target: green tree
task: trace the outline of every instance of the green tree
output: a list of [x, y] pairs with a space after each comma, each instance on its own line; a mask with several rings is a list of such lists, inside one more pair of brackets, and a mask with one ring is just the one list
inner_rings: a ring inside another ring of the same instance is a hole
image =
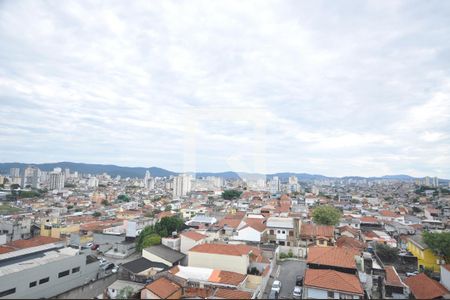
[[170, 204], [165, 207], [165, 211], [168, 212], [172, 210], [172, 206]]
[[120, 194], [122, 195], [119, 195], [117, 199], [120, 201], [118, 202], [128, 202], [130, 201], [130, 197], [129, 196], [125, 194]]
[[222, 198], [228, 200], [236, 199], [240, 197], [242, 193], [241, 191], [235, 190], [224, 190], [226, 191], [222, 192]]
[[387, 245], [383, 244], [377, 243], [375, 247], [375, 250], [380, 259], [384, 262], [394, 262], [396, 261], [398, 257], [399, 249], [397, 248], [391, 247]]
[[423, 240], [430, 248], [433, 252], [439, 256], [443, 257], [447, 263], [450, 263], [450, 232], [440, 232], [442, 233], [434, 232], [430, 232], [424, 231], [422, 234]]
[[93, 216], [96, 217], [100, 217], [101, 215], [101, 213], [96, 211], [96, 212], [93, 213]]
[[102, 200], [101, 204], [104, 206], [109, 206], [110, 204], [106, 199], [104, 200]]
[[161, 236], [157, 235], [159, 234], [154, 233], [147, 236], [143, 239], [142, 246], [141, 244], [142, 249], [145, 248], [155, 245], [157, 245], [161, 244]]
[[341, 212], [337, 209], [331, 206], [327, 205], [325, 206], [319, 206], [313, 210], [313, 220], [316, 224], [325, 225], [334, 225], [338, 224], [341, 217]]
[[125, 286], [125, 287], [118, 291], [117, 297], [115, 298], [120, 299], [128, 299], [132, 297], [133, 295], [133, 288], [129, 286]]

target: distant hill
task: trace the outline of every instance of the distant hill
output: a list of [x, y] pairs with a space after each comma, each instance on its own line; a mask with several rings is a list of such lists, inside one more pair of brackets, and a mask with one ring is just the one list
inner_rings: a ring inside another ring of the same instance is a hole
[[[15, 163], [0, 163], [0, 174], [9, 174], [11, 168], [16, 167], [22, 170], [29, 166], [36, 166], [45, 171], [50, 171], [57, 167], [64, 169], [69, 168], [72, 172], [76, 171], [85, 174], [100, 174], [105, 172], [114, 177], [118, 175], [125, 177], [134, 177], [143, 178], [147, 169], [149, 170], [152, 176], [159, 177], [167, 177], [177, 175], [179, 173], [156, 167], [151, 167], [147, 168], [141, 167], [126, 167], [114, 165], [93, 164], [66, 162], [47, 163], [39, 164], [13, 162]], [[200, 177], [215, 176], [227, 179], [236, 179], [240, 178], [255, 179], [265, 178], [270, 179], [277, 175], [282, 181], [286, 181], [291, 176], [295, 176], [302, 181], [308, 181], [330, 179], [337, 179], [338, 177], [328, 177], [323, 175], [303, 173], [283, 172], [264, 175], [263, 174], [228, 171], [224, 172], [203, 172], [195, 173], [196, 177]], [[380, 177], [368, 177], [352, 176], [340, 177], [342, 179], [370, 179], [368, 180], [382, 179], [408, 181], [417, 179], [408, 175], [399, 174], [401, 175], [387, 175]], [[443, 182], [449, 182], [448, 179], [438, 179]]]
[[10, 168], [18, 167], [22, 170], [29, 166], [35, 166], [44, 171], [52, 171], [54, 168], [59, 167], [63, 169], [69, 168], [71, 172], [76, 171], [80, 173], [100, 174], [105, 172], [114, 177], [118, 175], [125, 177], [144, 177], [146, 170], [149, 170], [152, 176], [159, 177], [168, 177], [172, 175], [176, 175], [178, 174], [161, 168], [155, 167], [146, 168], [142, 167], [125, 167], [113, 165], [91, 164], [67, 162], [58, 162], [56, 163], [31, 164], [25, 163], [0, 163], [0, 172], [4, 174], [9, 174]]

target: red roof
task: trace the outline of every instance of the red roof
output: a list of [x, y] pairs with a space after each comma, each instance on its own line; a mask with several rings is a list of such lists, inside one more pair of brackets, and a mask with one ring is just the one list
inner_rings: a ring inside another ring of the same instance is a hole
[[201, 239], [207, 238], [207, 236], [199, 233], [195, 231], [186, 231], [182, 233], [181, 234], [181, 235], [193, 240], [196, 241], [203, 240]]
[[333, 270], [327, 269], [307, 269], [305, 273], [304, 282], [304, 286], [318, 288], [327, 290], [332, 291], [336, 291], [353, 294], [363, 295], [363, 289], [360, 282], [358, 277], [352, 274], [344, 273]]
[[246, 276], [242, 274], [234, 272], [219, 270], [214, 270], [208, 279], [208, 281], [217, 283], [226, 284], [237, 286], [238, 285], [245, 280]]
[[303, 237], [320, 237], [333, 238], [334, 236], [334, 226], [319, 225], [302, 223], [301, 226], [300, 235]]
[[410, 277], [406, 278], [404, 282], [408, 285], [412, 293], [416, 299], [432, 299], [436, 298], [441, 297], [449, 293], [447, 289], [438, 282], [430, 278], [423, 273]]
[[401, 287], [404, 287], [404, 285], [398, 274], [393, 266], [386, 266], [385, 268], [386, 276], [385, 281], [386, 279], [386, 285]]
[[263, 232], [266, 228], [265, 219], [255, 218], [249, 218], [245, 220], [245, 223], [250, 227], [260, 232]]
[[165, 299], [172, 295], [179, 290], [181, 290], [181, 286], [180, 286], [176, 283], [165, 278], [166, 277], [162, 277], [144, 287], [149, 290], [154, 294], [158, 296], [162, 299]]
[[307, 264], [313, 264], [330, 266], [341, 267], [345, 268], [356, 269], [355, 256], [359, 254], [359, 251], [351, 248], [327, 247], [309, 247], [308, 250]]
[[244, 291], [228, 289], [220, 288], [219, 288], [215, 291], [217, 292], [213, 295], [217, 298], [232, 299], [251, 299], [252, 297], [252, 293]]
[[378, 219], [374, 218], [376, 217], [365, 216], [360, 218], [361, 223], [378, 223]]
[[362, 250], [365, 248], [365, 244], [362, 242], [358, 240], [351, 237], [343, 236], [341, 236], [341, 237], [337, 239], [336, 244], [337, 247], [343, 247], [352, 248], [358, 250]]
[[218, 227], [222, 228], [226, 226], [225, 225], [228, 227], [235, 228], [237, 228], [241, 222], [241, 219], [229, 218], [225, 218], [221, 220], [220, 220], [218, 224]]
[[380, 215], [386, 217], [390, 217], [394, 218], [398, 217], [398, 214], [392, 211], [388, 210], [383, 210], [379, 211]]
[[63, 240], [61, 239], [43, 236], [38, 236], [33, 238], [25, 240], [18, 240], [11, 242], [6, 245], [17, 249], [22, 249], [39, 246], [46, 244], [61, 242]]

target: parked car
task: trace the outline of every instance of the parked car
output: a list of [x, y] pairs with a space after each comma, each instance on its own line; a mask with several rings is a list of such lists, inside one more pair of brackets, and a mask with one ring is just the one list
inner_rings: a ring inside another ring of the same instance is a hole
[[299, 287], [303, 286], [303, 277], [302, 275], [298, 275], [297, 277], [296, 275], [296, 286], [300, 286]]
[[414, 272], [406, 272], [406, 276], [409, 277], [414, 276], [420, 273], [417, 271]]
[[90, 248], [90, 246], [91, 248], [94, 244], [90, 242], [85, 245]]
[[271, 291], [278, 292], [276, 293], [280, 293], [281, 289], [281, 282], [279, 280], [275, 280], [272, 285]]
[[293, 293], [293, 298], [297, 299], [301, 299], [302, 295], [302, 287], [298, 286], [295, 286]]

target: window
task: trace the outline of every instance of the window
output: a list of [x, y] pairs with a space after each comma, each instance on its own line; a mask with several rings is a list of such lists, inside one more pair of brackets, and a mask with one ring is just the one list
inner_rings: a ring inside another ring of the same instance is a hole
[[274, 230], [270, 230], [270, 235], [273, 235], [274, 234]]
[[8, 295], [14, 294], [16, 292], [16, 288], [14, 288], [0, 292], [0, 297], [4, 297]]
[[282, 234], [285, 234], [285, 230], [284, 231], [283, 229]]
[[32, 281], [34, 282], [30, 282], [29, 285], [30, 288], [36, 286], [37, 285], [37, 281]]
[[334, 298], [334, 292], [330, 291], [327, 292], [327, 297], [330, 298]]
[[72, 273], [75, 273], [80, 271], [80, 267], [76, 267], [72, 269]]
[[292, 236], [290, 237], [294, 236], [294, 232], [293, 231], [289, 231], [289, 236]]
[[66, 270], [66, 271], [61, 272], [58, 274], [58, 278], [64, 277], [70, 274], [70, 270]]
[[43, 284], [47, 282], [49, 282], [49, 277], [47, 277], [39, 280], [39, 284]]
[[280, 232], [280, 230], [277, 230], [278, 235]]

